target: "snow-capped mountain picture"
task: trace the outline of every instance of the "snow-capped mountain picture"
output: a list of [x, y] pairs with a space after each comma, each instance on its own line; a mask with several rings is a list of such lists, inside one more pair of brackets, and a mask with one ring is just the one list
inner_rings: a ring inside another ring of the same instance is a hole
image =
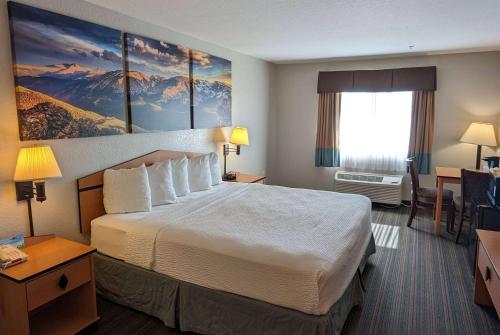
[[128, 70], [127, 78], [130, 96], [130, 119], [132, 126], [132, 132], [182, 130], [191, 128], [190, 105], [189, 64], [189, 49], [184, 47], [128, 33], [125, 35], [126, 49], [126, 59]]
[[231, 69], [231, 61], [199, 51], [191, 50], [192, 71], [193, 83], [193, 127], [197, 129], [204, 128], [213, 128], [231, 126], [232, 121], [231, 116], [231, 92], [232, 88]]
[[21, 140], [38, 140], [85, 137], [121, 134], [127, 132], [125, 101], [125, 91], [122, 58], [121, 32], [116, 30], [62, 15], [9, 1], [9, 11], [18, 115]]

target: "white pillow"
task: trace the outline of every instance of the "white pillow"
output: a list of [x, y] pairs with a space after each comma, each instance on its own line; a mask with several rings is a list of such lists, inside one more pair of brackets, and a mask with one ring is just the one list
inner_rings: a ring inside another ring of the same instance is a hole
[[208, 155], [203, 155], [195, 157], [189, 159], [189, 187], [192, 192], [207, 190], [211, 188], [212, 182], [209, 157]]
[[146, 168], [148, 176], [149, 184], [151, 192], [151, 202], [153, 207], [154, 206], [175, 203], [176, 201], [176, 197], [175, 190], [173, 185], [171, 160], [165, 160], [167, 161], [158, 162]]
[[219, 184], [222, 183], [221, 166], [220, 168], [219, 156], [216, 152], [212, 152], [209, 154], [209, 158], [211, 177], [211, 181], [212, 181], [211, 185], [214, 186]]
[[177, 197], [183, 196], [190, 193], [189, 183], [188, 178], [188, 160], [185, 155], [184, 157], [171, 161], [172, 167], [172, 173], [173, 183], [175, 191]]
[[138, 168], [113, 170], [109, 169], [104, 171], [103, 194], [103, 201], [106, 213], [111, 214], [138, 212], [146, 212], [151, 211], [152, 207], [151, 202], [151, 194], [146, 167], [143, 165]]

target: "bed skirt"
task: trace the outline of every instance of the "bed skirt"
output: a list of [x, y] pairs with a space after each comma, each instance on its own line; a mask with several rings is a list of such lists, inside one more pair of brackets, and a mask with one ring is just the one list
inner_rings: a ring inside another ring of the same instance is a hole
[[[287, 334], [310, 335], [335, 335], [340, 333], [349, 313], [353, 307], [363, 303], [363, 294], [358, 275], [354, 276], [341, 298], [332, 306], [327, 314], [318, 316], [309, 314], [234, 294], [207, 288], [175, 279], [159, 273], [141, 268], [98, 253], [94, 257], [96, 285], [97, 293], [109, 300], [159, 318], [169, 327], [204, 334]], [[372, 235], [359, 268], [363, 270], [368, 257], [375, 252], [375, 243]]]

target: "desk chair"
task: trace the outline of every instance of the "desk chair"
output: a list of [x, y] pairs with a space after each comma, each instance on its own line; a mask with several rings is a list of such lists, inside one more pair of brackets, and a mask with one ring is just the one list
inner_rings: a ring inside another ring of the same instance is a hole
[[[430, 208], [434, 209], [436, 204], [437, 192], [436, 188], [430, 188], [420, 187], [419, 182], [419, 175], [415, 158], [410, 158], [406, 161], [410, 172], [412, 185], [411, 211], [406, 226], [411, 227], [412, 222], [419, 208]], [[453, 192], [448, 189], [443, 189], [443, 195], [442, 210], [445, 210], [447, 214], [447, 223], [446, 227], [448, 232], [452, 231], [455, 217], [455, 209], [453, 199]]]
[[457, 207], [459, 214], [460, 221], [459, 222], [458, 232], [456, 238], [456, 243], [458, 243], [463, 226], [464, 218], [467, 217], [470, 219], [472, 198], [476, 199], [479, 204], [487, 201], [487, 191], [489, 183], [489, 174], [484, 172], [461, 169], [461, 196], [456, 196], [454, 201]]

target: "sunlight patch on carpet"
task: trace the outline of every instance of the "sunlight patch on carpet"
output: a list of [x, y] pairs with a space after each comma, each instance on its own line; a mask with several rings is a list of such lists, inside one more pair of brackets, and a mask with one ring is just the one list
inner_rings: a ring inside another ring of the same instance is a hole
[[372, 229], [375, 241], [376, 246], [393, 249], [398, 249], [400, 227], [398, 226], [386, 225], [382, 224], [372, 223]]

